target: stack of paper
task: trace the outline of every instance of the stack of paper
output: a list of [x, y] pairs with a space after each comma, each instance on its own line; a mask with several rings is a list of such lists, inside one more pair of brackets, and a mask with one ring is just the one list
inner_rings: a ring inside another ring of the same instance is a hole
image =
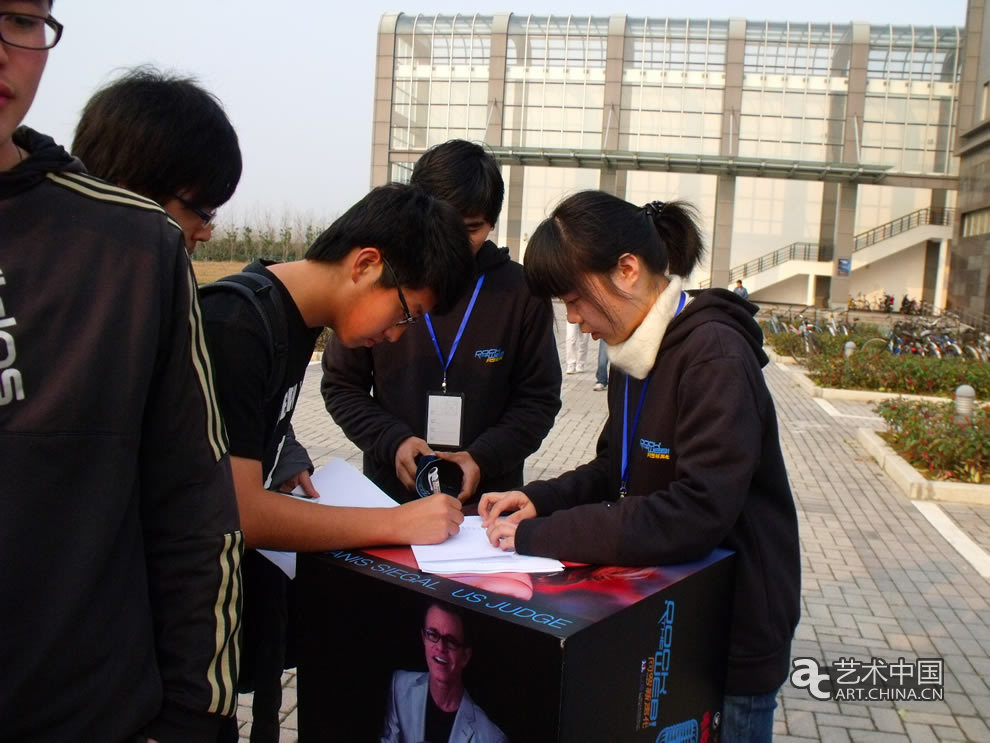
[[559, 561], [548, 558], [519, 555], [513, 551], [504, 551], [491, 545], [479, 516], [466, 516], [458, 533], [440, 544], [428, 545], [413, 545], [412, 549], [420, 569], [425, 572], [442, 575], [471, 573], [476, 574], [511, 572], [544, 573], [562, 570], [564, 566]]

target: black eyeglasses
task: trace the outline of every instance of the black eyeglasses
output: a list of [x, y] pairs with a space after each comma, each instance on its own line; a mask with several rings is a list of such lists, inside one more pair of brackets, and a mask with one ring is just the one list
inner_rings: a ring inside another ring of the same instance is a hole
[[32, 50], [45, 50], [53, 48], [60, 40], [64, 26], [50, 16], [45, 17], [31, 14], [17, 13], [0, 13], [0, 41], [10, 46]]
[[452, 650], [457, 651], [464, 647], [465, 643], [452, 635], [448, 634], [443, 634], [432, 628], [424, 628], [422, 631], [425, 638], [432, 644], [437, 644], [442, 641], [444, 646]]
[[198, 216], [203, 222], [204, 227], [211, 225], [216, 218], [218, 213], [217, 210], [208, 211], [196, 206], [188, 200], [177, 194], [172, 195], [178, 201], [186, 208]]
[[392, 280], [395, 285], [401, 305], [403, 309], [405, 317], [401, 320], [395, 323], [396, 326], [410, 325], [415, 324], [416, 319], [411, 313], [394, 271], [382, 253], [382, 261], [384, 266], [388, 271]]

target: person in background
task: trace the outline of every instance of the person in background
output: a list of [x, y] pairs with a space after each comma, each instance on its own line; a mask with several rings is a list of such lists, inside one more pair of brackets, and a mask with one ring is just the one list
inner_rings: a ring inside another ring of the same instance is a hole
[[589, 344], [589, 337], [581, 332], [576, 324], [568, 322], [566, 327], [565, 344], [565, 373], [571, 374], [584, 372]]
[[613, 368], [608, 396], [609, 413], [593, 460], [552, 480], [530, 483], [518, 491], [484, 494], [479, 509], [493, 545], [518, 552], [592, 564], [634, 566], [659, 565], [699, 560], [719, 546], [736, 552], [736, 574], [722, 730], [723, 743], [771, 741], [776, 694], [790, 671], [790, 647], [799, 615], [800, 567], [797, 515], [780, 446], [775, 408], [761, 369], [768, 362], [752, 304], [724, 289], [684, 292], [685, 278], [702, 258], [703, 247], [692, 211], [685, 203], [652, 202], [640, 208], [608, 194], [591, 191], [567, 197], [533, 233], [525, 257], [526, 278], [536, 295], [557, 295], [566, 302], [569, 320], [606, 343]]
[[364, 473], [389, 495], [401, 502], [414, 498], [418, 456], [431, 453], [456, 464], [462, 472], [460, 499], [466, 501], [485, 491], [522, 486], [524, 459], [537, 450], [549, 431], [560, 408], [561, 369], [554, 334], [550, 300], [533, 296], [526, 286], [520, 265], [510, 259], [509, 252], [487, 240], [501, 209], [504, 187], [497, 163], [480, 145], [455, 139], [424, 152], [414, 167], [410, 182], [456, 208], [467, 231], [474, 260], [475, 284], [447, 314], [430, 313], [394, 345], [349, 349], [337, 338], [331, 340], [324, 356], [321, 389], [327, 409], [348, 438], [364, 451]]
[[63, 34], [47, 0], [0, 0], [0, 471], [3, 480], [0, 597], [0, 716], [5, 740], [59, 743], [66, 741], [152, 741], [182, 743], [214, 741], [224, 719], [235, 712], [242, 543], [226, 441], [214, 393], [193, 276], [182, 234], [157, 203], [91, 176], [51, 138], [19, 125], [29, 110], [49, 54]]
[[599, 345], [598, 358], [596, 372], [596, 381], [593, 387], [593, 391], [603, 391], [607, 389], [608, 385], [608, 363], [607, 346], [603, 340], [599, 340]]
[[743, 285], [741, 279], [736, 281], [736, 285], [733, 291], [735, 294], [745, 300], [748, 299], [749, 294], [747, 289]]
[[192, 256], [198, 243], [210, 241], [218, 209], [232, 197], [242, 173], [242, 159], [237, 135], [218, 100], [190, 77], [160, 71], [150, 66], [142, 66], [128, 71], [95, 93], [84, 106], [72, 145], [72, 153], [83, 161], [90, 172], [103, 179], [138, 193], [160, 204], [182, 229], [187, 250]]

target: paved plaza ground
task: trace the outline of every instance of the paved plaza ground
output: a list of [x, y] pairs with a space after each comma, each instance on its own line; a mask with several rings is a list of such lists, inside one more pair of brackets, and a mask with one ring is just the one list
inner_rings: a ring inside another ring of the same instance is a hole
[[[990, 578], [982, 576], [879, 468], [855, 440], [857, 428], [884, 428], [868, 403], [815, 400], [796, 382], [794, 366], [773, 362], [764, 371], [777, 407], [783, 448], [799, 517], [802, 551], [802, 615], [792, 654], [830, 663], [844, 657], [866, 662], [873, 658], [889, 661], [944, 658], [944, 701], [935, 702], [858, 702], [816, 701], [808, 692], [786, 684], [780, 693], [775, 725], [775, 741], [851, 741], [866, 743], [990, 740]], [[589, 358], [585, 373], [564, 376], [562, 411], [541, 449], [526, 462], [526, 480], [552, 477], [589, 459], [606, 414], [606, 394], [593, 391], [595, 358]], [[320, 366], [312, 364], [293, 420], [296, 433], [318, 466], [334, 456], [361, 467], [360, 453], [342, 434], [326, 412], [319, 392]], [[940, 504], [939, 508], [958, 529], [985, 551], [990, 551], [990, 508]], [[282, 741], [297, 741], [295, 676], [284, 674]], [[250, 731], [250, 695], [242, 695], [239, 713], [243, 741]], [[557, 335], [563, 339], [563, 319], [558, 320]]]

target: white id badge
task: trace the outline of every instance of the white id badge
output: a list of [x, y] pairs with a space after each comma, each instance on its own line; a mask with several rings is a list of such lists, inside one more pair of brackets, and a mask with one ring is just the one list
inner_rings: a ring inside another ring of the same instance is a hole
[[440, 446], [461, 447], [461, 431], [463, 400], [463, 395], [457, 394], [443, 394], [439, 392], [428, 393], [427, 428], [427, 443], [432, 446]]

